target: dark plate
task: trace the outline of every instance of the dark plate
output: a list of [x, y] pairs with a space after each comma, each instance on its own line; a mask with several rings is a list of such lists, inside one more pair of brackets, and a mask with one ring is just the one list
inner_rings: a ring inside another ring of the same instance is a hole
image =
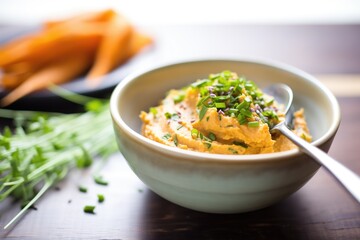
[[[138, 54], [108, 74], [104, 76], [101, 84], [95, 87], [89, 87], [86, 83], [84, 76], [79, 77], [67, 83], [60, 85], [64, 88], [75, 93], [88, 96], [101, 97], [108, 96], [116, 85], [130, 73], [140, 68], [150, 66], [153, 62], [153, 53], [154, 49], [152, 47], [148, 47]], [[72, 104], [66, 103], [66, 101], [58, 96], [47, 90], [43, 90], [32, 93], [26, 96], [9, 106], [9, 108], [17, 109], [21, 109], [61, 111], [66, 111], [69, 107], [71, 108]], [[0, 26], [0, 45], [5, 43], [15, 38], [25, 34], [39, 30], [40, 27]], [[6, 95], [8, 91], [0, 87], [0, 96], [1, 98]]]

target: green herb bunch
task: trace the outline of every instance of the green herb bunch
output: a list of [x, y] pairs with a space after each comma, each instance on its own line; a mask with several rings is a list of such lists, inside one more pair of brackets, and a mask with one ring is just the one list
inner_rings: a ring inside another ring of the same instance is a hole
[[[17, 111], [0, 109], [0, 117], [11, 118], [15, 120], [15, 127], [12, 132], [9, 127], [5, 127], [2, 134], [0, 134], [0, 202], [10, 196], [14, 197], [21, 200], [24, 206], [23, 211], [30, 207], [46, 190], [65, 177], [70, 169], [75, 167], [82, 168], [88, 167], [92, 164], [94, 156], [106, 156], [116, 151], [116, 142], [113, 133], [108, 105], [108, 101], [92, 100], [85, 104], [86, 112], [82, 113], [66, 114], [47, 113], [28, 111]], [[75, 100], [81, 98], [76, 95]], [[71, 98], [75, 97], [71, 94]]]
[[239, 77], [234, 73], [230, 71], [224, 71], [217, 74], [211, 74], [207, 79], [199, 80], [192, 84], [191, 87], [198, 89], [200, 94], [200, 99], [197, 106], [199, 113], [199, 119], [202, 120], [209, 108], [216, 108], [219, 114], [236, 118], [241, 125], [246, 124], [250, 127], [258, 127], [261, 121], [271, 126], [278, 121], [277, 109], [274, 105], [274, 98], [266, 98], [262, 91], [257, 86], [255, 83], [243, 77]]

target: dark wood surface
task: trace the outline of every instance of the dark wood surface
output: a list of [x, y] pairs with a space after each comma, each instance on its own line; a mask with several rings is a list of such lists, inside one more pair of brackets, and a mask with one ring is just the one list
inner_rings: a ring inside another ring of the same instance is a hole
[[[110, 182], [109, 186], [100, 186], [93, 183], [90, 170], [84, 171], [75, 170], [55, 188], [51, 189], [36, 205], [37, 210], [30, 210], [17, 224], [7, 231], [0, 230], [0, 238], [9, 239], [168, 239], [325, 239], [360, 239], [360, 207], [323, 168], [302, 188], [288, 198], [268, 208], [249, 213], [225, 215], [200, 213], [180, 207], [165, 200], [150, 191], [132, 172], [120, 154], [114, 154], [102, 172]], [[154, 51], [159, 62], [191, 57], [214, 56], [237, 57], [249, 55], [270, 58], [292, 64], [314, 74], [360, 74], [360, 26], [356, 25], [336, 26], [183, 26], [148, 28], [156, 36], [157, 40]], [[342, 122], [331, 148], [329, 154], [360, 175], [360, 95], [353, 97], [338, 97], [342, 113]], [[10, 201], [0, 202], [0, 223], [1, 227], [19, 211], [19, 205]], [[97, 204], [95, 215], [83, 213], [82, 209], [85, 204]], [[105, 202], [98, 205], [96, 197], [99, 192], [106, 196]], [[78, 184], [89, 186], [89, 193], [78, 192]], [[219, 36], [231, 36], [235, 33], [235, 39], [221, 40]], [[221, 53], [233, 48], [235, 52]], [[6, 123], [1, 120], [0, 125]]]

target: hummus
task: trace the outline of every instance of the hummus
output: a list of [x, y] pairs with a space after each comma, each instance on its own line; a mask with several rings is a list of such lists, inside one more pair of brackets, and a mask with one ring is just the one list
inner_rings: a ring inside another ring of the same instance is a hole
[[[284, 119], [284, 114], [281, 106], [274, 101], [273, 97], [265, 94], [252, 82], [232, 72], [225, 71], [217, 74], [211, 74], [208, 79], [198, 80], [189, 86], [178, 90], [170, 90], [159, 106], [150, 108], [149, 112], [141, 112], [140, 117], [143, 122], [142, 134], [148, 138], [163, 144], [188, 150], [222, 154], [257, 154], [284, 151], [297, 147], [282, 135], [270, 135], [270, 127]], [[293, 127], [295, 133], [306, 140], [311, 142], [311, 137], [304, 116], [304, 109], [299, 109], [294, 115]]]

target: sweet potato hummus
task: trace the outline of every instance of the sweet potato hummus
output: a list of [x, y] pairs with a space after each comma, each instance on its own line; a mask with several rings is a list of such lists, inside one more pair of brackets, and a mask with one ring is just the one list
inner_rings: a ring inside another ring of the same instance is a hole
[[[140, 117], [143, 122], [142, 134], [148, 138], [163, 144], [189, 150], [222, 154], [253, 154], [268, 153], [288, 150], [296, 147], [288, 139], [281, 135], [271, 135], [269, 129], [285, 117], [280, 106], [274, 101], [273, 97], [266, 95], [252, 82], [242, 77], [238, 77], [236, 73], [225, 71], [217, 74], [211, 74], [208, 79], [198, 80], [189, 86], [179, 90], [170, 90], [159, 106], [151, 108], [149, 113], [141, 112]], [[304, 111], [301, 109], [294, 114], [294, 132], [306, 140], [311, 142], [311, 137], [304, 116]]]

